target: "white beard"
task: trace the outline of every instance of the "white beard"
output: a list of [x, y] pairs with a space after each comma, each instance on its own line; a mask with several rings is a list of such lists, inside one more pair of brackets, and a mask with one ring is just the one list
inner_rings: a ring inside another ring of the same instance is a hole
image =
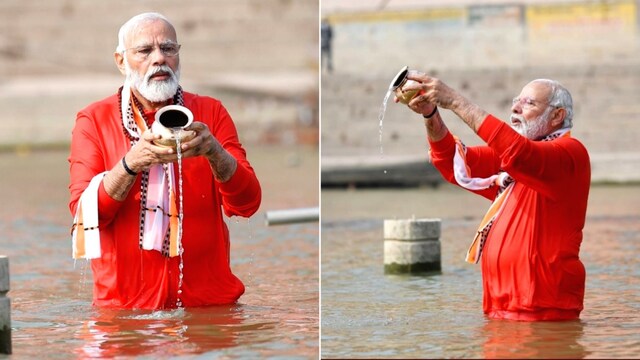
[[[155, 103], [165, 101], [173, 97], [176, 93], [179, 85], [180, 71], [180, 66], [174, 73], [169, 66], [165, 65], [150, 67], [144, 77], [142, 77], [136, 72], [131, 70], [125, 58], [126, 77], [133, 89], [134, 88], [147, 100]], [[170, 78], [162, 81], [154, 80], [149, 79], [158, 72], [165, 72], [170, 74]]]
[[[551, 112], [552, 108], [550, 108], [535, 119], [530, 121], [525, 120], [522, 115], [516, 114], [512, 114], [510, 118], [511, 120], [511, 127], [517, 132], [521, 135], [529, 139], [534, 140], [538, 140], [549, 134], [544, 131], [547, 125], [549, 120], [549, 116]], [[515, 119], [521, 121], [517, 124], [512, 121]]]

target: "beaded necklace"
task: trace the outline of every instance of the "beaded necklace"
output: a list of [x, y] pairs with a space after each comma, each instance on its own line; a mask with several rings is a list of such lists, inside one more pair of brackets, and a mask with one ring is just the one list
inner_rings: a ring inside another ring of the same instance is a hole
[[[141, 186], [139, 224], [139, 248], [143, 249], [143, 241], [145, 225], [145, 211], [151, 211], [156, 212], [160, 209], [167, 217], [176, 216], [179, 214], [172, 214], [168, 211], [162, 211], [162, 209], [147, 207], [147, 202], [149, 179], [149, 170], [146, 170], [141, 173]], [[124, 115], [122, 111], [122, 95], [123, 87], [120, 87], [118, 93], [118, 100], [121, 118], [122, 129], [125, 136], [129, 139], [131, 148], [140, 140], [140, 131], [134, 119], [134, 115], [131, 103], [131, 100], [127, 106], [126, 117], [126, 128], [125, 126]], [[149, 122], [141, 104], [135, 96], [131, 96], [132, 102], [139, 112], [147, 128], [150, 128]], [[165, 257], [169, 257], [170, 251], [170, 229], [168, 229], [163, 240], [162, 253]], [[182, 88], [179, 86], [173, 100], [173, 104], [184, 105]], [[164, 174], [168, 179], [170, 169], [168, 164], [163, 164]], [[132, 134], [139, 134], [137, 137]]]

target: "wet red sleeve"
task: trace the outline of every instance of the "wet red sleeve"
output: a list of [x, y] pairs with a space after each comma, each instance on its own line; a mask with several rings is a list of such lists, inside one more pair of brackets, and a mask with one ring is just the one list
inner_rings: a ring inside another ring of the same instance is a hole
[[[105, 165], [104, 151], [102, 150], [102, 146], [110, 142], [105, 142], [100, 139], [100, 134], [96, 127], [95, 114], [82, 111], [78, 113], [72, 135], [71, 150], [69, 158], [70, 168], [70, 183], [69, 187], [71, 195], [69, 203], [69, 207], [72, 215], [75, 215], [80, 197], [93, 177], [105, 171], [109, 170]], [[106, 223], [110, 222], [121, 207], [122, 203], [110, 197], [106, 192], [101, 182], [98, 192], [98, 204], [100, 221]]]
[[69, 184], [70, 196], [69, 207], [71, 214], [75, 216], [79, 199], [93, 177], [104, 170], [99, 166], [100, 154], [96, 151], [97, 147], [95, 136], [94, 123], [84, 114], [78, 112], [75, 125], [72, 131], [72, 136], [70, 156], [68, 160], [70, 165], [70, 186]]
[[253, 169], [246, 157], [246, 152], [239, 142], [235, 126], [230, 116], [225, 108], [220, 104], [217, 108], [214, 118], [216, 118], [215, 125], [212, 130], [213, 135], [222, 145], [237, 161], [237, 169], [233, 176], [227, 181], [223, 183], [217, 183], [221, 197], [221, 201], [224, 211], [227, 216], [237, 215], [238, 216], [249, 217], [257, 211], [261, 202], [261, 187]]
[[[444, 138], [436, 142], [429, 140], [430, 148], [430, 156], [431, 162], [443, 176], [445, 180], [455, 185], [459, 185], [455, 179], [453, 167], [453, 161], [455, 149], [455, 139], [449, 131]], [[467, 152], [466, 159], [472, 176], [477, 177], [488, 177], [495, 174], [499, 171], [499, 162], [493, 150], [485, 146], [477, 146], [473, 147], [467, 147]], [[468, 190], [491, 200], [495, 198], [496, 191], [495, 187], [483, 190]]]

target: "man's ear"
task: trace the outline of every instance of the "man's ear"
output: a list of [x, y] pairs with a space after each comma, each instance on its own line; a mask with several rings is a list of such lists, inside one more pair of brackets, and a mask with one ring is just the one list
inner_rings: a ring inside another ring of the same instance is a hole
[[126, 70], [124, 62], [124, 54], [119, 52], [115, 52], [114, 54], [114, 58], [116, 65], [120, 71], [122, 75], [126, 75]]
[[558, 108], [553, 111], [551, 120], [550, 120], [552, 127], [562, 127], [562, 125], [566, 116], [566, 110], [563, 108]]

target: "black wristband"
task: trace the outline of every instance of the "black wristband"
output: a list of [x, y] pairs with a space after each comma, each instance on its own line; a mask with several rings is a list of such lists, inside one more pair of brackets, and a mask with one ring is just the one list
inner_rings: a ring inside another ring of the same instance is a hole
[[129, 168], [127, 164], [126, 165], [125, 157], [123, 157], [122, 160], [122, 164], [125, 170], [129, 175], [133, 176], [137, 176], [137, 173], [133, 171], [133, 170]]
[[433, 110], [429, 115], [424, 115], [423, 113], [423, 117], [426, 119], [431, 118], [436, 113], [438, 109], [436, 105]]

